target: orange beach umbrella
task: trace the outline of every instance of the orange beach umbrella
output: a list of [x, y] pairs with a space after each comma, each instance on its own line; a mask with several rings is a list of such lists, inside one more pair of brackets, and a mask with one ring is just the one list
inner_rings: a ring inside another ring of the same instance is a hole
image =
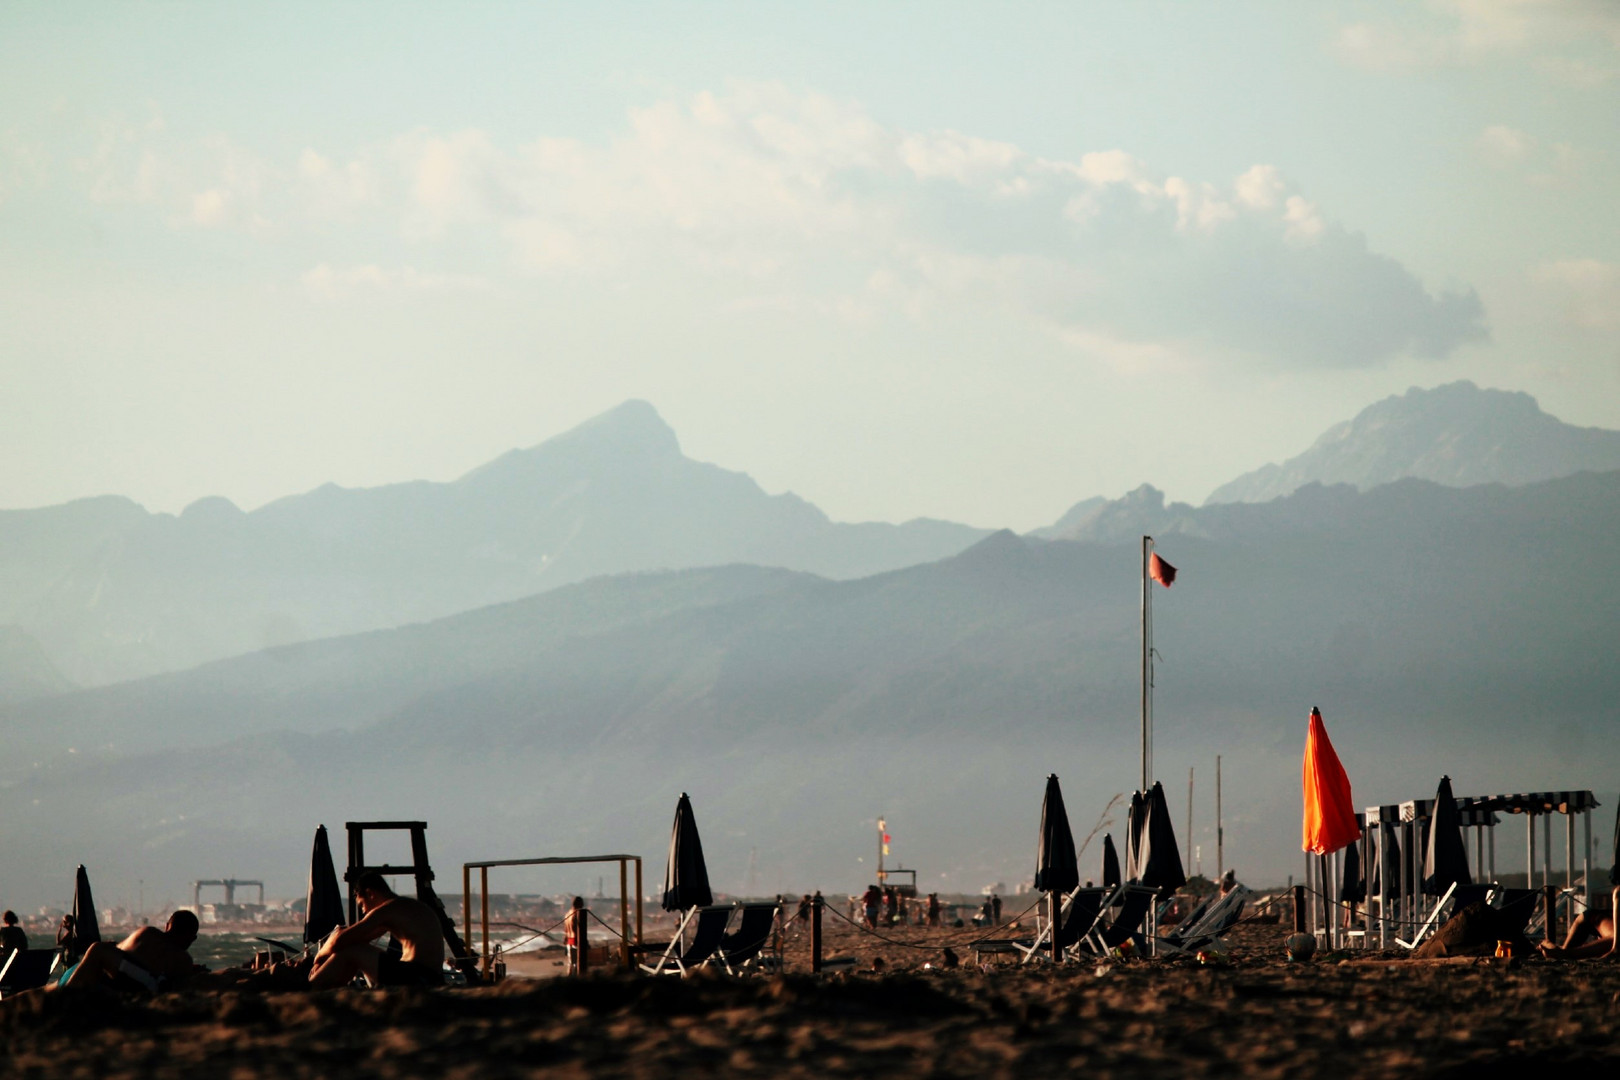
[[1302, 848], [1309, 853], [1324, 855], [1339, 850], [1360, 837], [1349, 779], [1329, 739], [1319, 709], [1312, 707], [1302, 769], [1304, 807]]

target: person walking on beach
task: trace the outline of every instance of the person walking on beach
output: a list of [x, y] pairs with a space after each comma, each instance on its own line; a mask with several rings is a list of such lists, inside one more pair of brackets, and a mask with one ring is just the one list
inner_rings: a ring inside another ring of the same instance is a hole
[[[351, 926], [338, 928], [322, 942], [309, 977], [310, 989], [326, 989], [346, 986], [362, 973], [371, 987], [436, 986], [443, 985], [444, 935], [438, 913], [418, 899], [397, 896], [381, 873], [367, 872], [354, 887], [364, 917]], [[401, 955], [397, 957], [369, 944], [388, 933], [403, 946]]]
[[23, 951], [28, 948], [27, 934], [17, 924], [19, 919], [13, 910], [6, 910], [0, 918], [0, 966], [2, 968], [13, 952]]
[[567, 956], [567, 973], [573, 975], [583, 974], [587, 967], [588, 957], [585, 952], [588, 947], [587, 920], [588, 916], [581, 897], [577, 896], [573, 900], [570, 910], [564, 919], [565, 945]]
[[991, 897], [992, 919], [994, 925], [1001, 926], [1002, 918], [1002, 901], [998, 894], [992, 893]]
[[876, 884], [871, 884], [864, 894], [863, 899], [865, 925], [869, 928], [876, 928], [880, 919], [883, 896], [882, 892]]
[[811, 920], [813, 903], [812, 898], [809, 894], [804, 894], [799, 904], [795, 918], [799, 923], [809, 923]]
[[941, 906], [937, 893], [929, 893], [927, 903], [927, 927], [932, 928], [938, 928], [940, 924]]

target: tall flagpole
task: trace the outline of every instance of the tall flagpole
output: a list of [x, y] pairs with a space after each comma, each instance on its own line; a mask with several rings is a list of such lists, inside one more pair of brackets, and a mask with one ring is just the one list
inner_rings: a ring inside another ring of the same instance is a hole
[[1150, 549], [1153, 543], [1151, 536], [1144, 535], [1142, 539], [1142, 559], [1141, 574], [1142, 596], [1141, 606], [1142, 632], [1141, 705], [1142, 773], [1141, 789], [1145, 794], [1151, 787], [1151, 618], [1151, 596], [1149, 586], [1149, 567]]

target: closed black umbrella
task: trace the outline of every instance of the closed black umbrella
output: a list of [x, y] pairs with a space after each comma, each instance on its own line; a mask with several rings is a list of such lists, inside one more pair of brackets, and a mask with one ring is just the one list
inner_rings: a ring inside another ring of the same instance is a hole
[[344, 925], [344, 901], [335, 871], [326, 828], [323, 824], [318, 826], [314, 839], [306, 899], [306, 919], [303, 932], [303, 940], [307, 945], [322, 941], [334, 929]]
[[1185, 884], [1186, 879], [1162, 785], [1157, 781], [1145, 798], [1138, 843], [1137, 880], [1140, 885], [1162, 890], [1174, 890]]
[[99, 929], [95, 906], [85, 866], [81, 864], [77, 868], [70, 927], [64, 927], [58, 941], [66, 953], [69, 962], [76, 962], [88, 950], [89, 946], [102, 940]]
[[677, 805], [665, 878], [662, 906], [666, 911], [684, 911], [694, 907], [711, 905], [713, 901], [700, 839], [688, 794], [682, 793]]
[[1119, 858], [1111, 834], [1105, 834], [1103, 846], [1101, 883], [1104, 888], [1110, 889], [1119, 885], [1122, 881]]
[[1385, 822], [1379, 825], [1376, 844], [1376, 859], [1370, 859], [1372, 867], [1371, 893], [1391, 898], [1398, 897], [1401, 892], [1401, 855], [1396, 824]]
[[1057, 776], [1053, 774], [1048, 776], [1042, 811], [1034, 886], [1037, 890], [1050, 893], [1068, 893], [1079, 885], [1079, 871], [1075, 847]]
[[1133, 792], [1127, 818], [1126, 855], [1125, 876], [1127, 880], [1134, 881], [1138, 880], [1141, 867], [1141, 852], [1140, 848], [1145, 820], [1146, 802], [1141, 792]]
[[1460, 820], [1449, 776], [1442, 778], [1436, 795], [1424, 857], [1422, 888], [1427, 896], [1442, 896], [1453, 884], [1467, 885], [1472, 883], [1467, 860], [1466, 848], [1461, 832]]
[[1343, 876], [1340, 889], [1339, 900], [1346, 903], [1357, 904], [1365, 900], [1367, 894], [1362, 865], [1357, 843], [1353, 841], [1345, 848]]

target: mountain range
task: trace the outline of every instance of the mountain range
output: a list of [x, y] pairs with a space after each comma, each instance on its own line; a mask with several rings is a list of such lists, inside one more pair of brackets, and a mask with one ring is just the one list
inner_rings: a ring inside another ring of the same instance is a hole
[[[689, 459], [651, 404], [633, 400], [535, 447], [510, 452], [450, 483], [413, 482], [352, 491], [330, 485], [244, 513], [224, 498], [203, 498], [178, 515], [154, 513], [112, 495], [43, 509], [0, 511], [0, 703], [80, 686], [91, 687], [172, 671], [268, 647], [420, 622], [519, 598], [605, 574], [748, 563], [848, 580], [946, 557], [987, 536], [988, 530], [940, 521], [844, 524], [792, 494], [768, 495], [746, 475]], [[1316, 482], [1371, 486], [1413, 476], [1449, 485], [1522, 482], [1620, 466], [1620, 433], [1567, 426], [1541, 412], [1529, 397], [1459, 383], [1388, 399], [1329, 431], [1306, 454], [1224, 485], [1209, 503], [1264, 501]], [[1159, 533], [1200, 535], [1216, 521], [1144, 487], [1120, 500], [1089, 497], [1033, 537], [1122, 541], [1146, 521]]]
[[[659, 852], [675, 794], [694, 793], [715, 877], [738, 888], [752, 862], [768, 888], [857, 887], [871, 819], [883, 813], [907, 841], [899, 850], [943, 888], [970, 889], [1028, 871], [1044, 773], [1061, 773], [1078, 832], [1136, 780], [1139, 535], [1159, 525], [1164, 501], [1136, 494], [1099, 516], [1127, 538], [1050, 541], [998, 532], [950, 558], [850, 581], [748, 566], [610, 576], [426, 624], [279, 647], [177, 673], [0, 708], [0, 738], [12, 750], [0, 777], [0, 836], [16, 868], [54, 866], [65, 836], [115, 877], [176, 880], [230, 873], [295, 878], [313, 821], [425, 816], [454, 860], [613, 849]], [[1427, 796], [1443, 770], [1469, 791], [1596, 787], [1607, 803], [1620, 755], [1611, 745], [1620, 676], [1608, 648], [1620, 626], [1620, 576], [1605, 571], [1620, 555], [1620, 472], [1523, 485], [1454, 489], [1412, 479], [1366, 492], [1314, 484], [1275, 502], [1183, 509], [1187, 527], [1160, 535], [1160, 550], [1183, 571], [1171, 591], [1155, 588], [1157, 775], [1172, 778], [1225, 754], [1227, 856], [1246, 873], [1280, 881], [1296, 838], [1298, 757], [1307, 709], [1319, 703], [1364, 803]], [[1207, 801], [1193, 840], [1208, 843]]]
[[[0, 511], [0, 622], [49, 662], [58, 677], [87, 687], [169, 671], [272, 646], [421, 621], [513, 599], [603, 574], [744, 562], [798, 569], [833, 578], [853, 578], [955, 554], [988, 531], [939, 521], [841, 524], [793, 494], [767, 495], [750, 477], [682, 456], [675, 434], [648, 403], [632, 400], [536, 447], [510, 452], [450, 483], [413, 482], [353, 491], [330, 485], [244, 513], [224, 498], [200, 499], [179, 515], [149, 513], [127, 499], [106, 496], [38, 510]], [[49, 685], [37, 671], [24, 679], [0, 647], [0, 701]]]

